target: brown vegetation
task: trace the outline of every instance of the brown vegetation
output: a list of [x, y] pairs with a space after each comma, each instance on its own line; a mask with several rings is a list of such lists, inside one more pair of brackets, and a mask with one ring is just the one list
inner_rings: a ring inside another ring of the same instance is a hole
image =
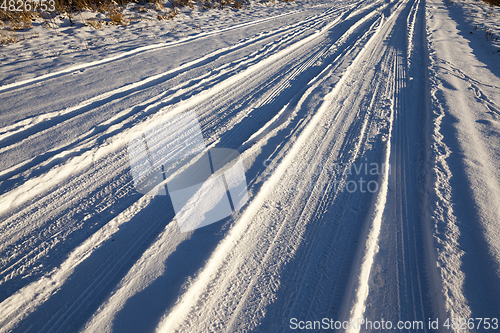
[[18, 41], [18, 39], [14, 32], [1, 31], [0, 29], [0, 45], [3, 44], [7, 44], [14, 43]]
[[124, 18], [121, 12], [115, 8], [114, 8], [109, 11], [110, 21], [112, 24], [119, 25], [119, 24], [123, 25], [127, 25], [128, 23]]
[[21, 30], [29, 28], [32, 26], [32, 21], [35, 20], [38, 15], [34, 12], [23, 11], [19, 12], [15, 11], [8, 11], [0, 10], [0, 19], [4, 22], [8, 21], [11, 22], [11, 30]]

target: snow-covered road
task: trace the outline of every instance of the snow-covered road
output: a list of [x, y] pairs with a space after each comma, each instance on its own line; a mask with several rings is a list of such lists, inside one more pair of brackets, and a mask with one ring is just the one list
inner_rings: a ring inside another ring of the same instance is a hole
[[[361, 319], [391, 321], [394, 331], [454, 331], [444, 325], [448, 318], [500, 318], [500, 309], [500, 68], [497, 54], [492, 54], [471, 34], [459, 12], [447, 0], [401, 0], [329, 1], [313, 5], [307, 1], [299, 10], [270, 15], [170, 42], [140, 47], [111, 57], [54, 69], [51, 73], [30, 76], [0, 87], [0, 332], [151, 332], [280, 332], [293, 330], [293, 323], [322, 320], [345, 321]], [[181, 233], [170, 195], [140, 194], [132, 175], [128, 141], [155, 125], [188, 113], [195, 113], [207, 148], [230, 148], [238, 151], [244, 166], [248, 195], [248, 202], [229, 217], [190, 232]], [[374, 331], [365, 325], [350, 325], [348, 332]], [[439, 320], [439, 329], [429, 328], [429, 320]], [[485, 330], [484, 321], [474, 328], [470, 332]], [[398, 321], [413, 327], [396, 329]]]

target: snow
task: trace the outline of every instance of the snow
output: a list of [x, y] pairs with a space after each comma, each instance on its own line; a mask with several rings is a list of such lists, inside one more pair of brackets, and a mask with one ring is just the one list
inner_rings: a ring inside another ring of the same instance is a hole
[[[500, 124], [499, 9], [475, 0], [423, 0], [317, 1], [299, 0], [286, 3], [249, 2], [243, 9], [206, 10], [185, 8], [172, 20], [155, 21], [152, 9], [126, 26], [87, 27], [81, 21], [100, 16], [86, 11], [70, 25], [66, 17], [54, 18], [51, 30], [38, 20], [20, 42], [1, 47], [0, 132], [0, 332], [180, 332], [291, 331], [291, 322], [337, 321], [341, 322], [374, 321], [423, 321], [423, 331], [431, 331], [428, 322], [439, 318], [441, 332], [448, 318], [498, 318], [500, 293]], [[374, 331], [360, 324], [343, 329], [352, 332]], [[124, 13], [136, 13], [130, 3]]]

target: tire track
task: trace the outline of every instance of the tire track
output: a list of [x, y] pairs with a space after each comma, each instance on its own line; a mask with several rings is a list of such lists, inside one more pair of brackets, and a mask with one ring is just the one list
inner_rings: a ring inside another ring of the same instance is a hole
[[[351, 319], [364, 318], [373, 322], [378, 321], [382, 318], [395, 326], [399, 321], [414, 323], [420, 321], [424, 324], [419, 330], [428, 331], [427, 320], [439, 316], [438, 305], [430, 291], [439, 292], [439, 286], [433, 286], [432, 274], [435, 266], [428, 248], [432, 241], [426, 232], [422, 194], [424, 190], [419, 184], [424, 176], [419, 170], [423, 165], [425, 158], [421, 144], [424, 136], [423, 127], [425, 104], [425, 90], [421, 82], [425, 82], [425, 76], [420, 69], [422, 60], [425, 56], [422, 46], [424, 39], [424, 2], [420, 0], [407, 2], [394, 26], [399, 28], [388, 43], [394, 47], [392, 54], [393, 64], [392, 74], [394, 83], [388, 92], [393, 95], [393, 131], [389, 159], [392, 173], [388, 176], [387, 185], [389, 190], [386, 194], [386, 200], [382, 208], [378, 227], [378, 240], [372, 253], [369, 272], [365, 275], [364, 288], [364, 302], [358, 290], [358, 312], [351, 312]], [[362, 327], [351, 331], [371, 331], [368, 327]]]
[[[177, 307], [170, 312], [161, 327], [162, 331], [208, 330], [221, 329], [229, 331], [241, 329], [243, 325], [234, 321], [243, 315], [238, 316], [242, 307], [248, 305], [241, 301], [235, 310], [227, 297], [246, 300], [259, 278], [260, 282], [266, 281], [271, 291], [266, 293], [256, 292], [262, 302], [254, 301], [245, 302], [256, 304], [257, 308], [251, 307], [245, 314], [251, 313], [258, 317], [274, 298], [273, 294], [277, 287], [279, 272], [293, 253], [293, 249], [287, 248], [286, 256], [268, 254], [283, 245], [276, 239], [285, 239], [293, 244], [293, 240], [299, 238], [300, 231], [295, 234], [295, 223], [271, 222], [276, 215], [271, 212], [264, 212], [282, 202], [289, 202], [287, 198], [274, 197], [266, 199], [271, 190], [269, 187], [277, 186], [279, 180], [284, 176], [286, 168], [293, 164], [291, 160], [299, 157], [304, 158], [303, 154], [298, 153], [305, 141], [311, 141], [310, 145], [315, 142], [306, 134], [310, 134], [312, 128], [318, 128], [318, 121], [331, 112], [328, 108], [331, 102], [325, 102], [308, 125], [276, 171], [271, 177], [241, 218], [230, 236], [226, 237], [191, 287], [179, 301]], [[324, 99], [332, 102], [349, 75], [344, 74], [332, 93]], [[354, 71], [361, 61], [359, 56], [350, 66], [348, 72]], [[244, 324], [245, 329], [253, 329], [257, 323], [253, 320]], [[297, 217], [287, 211], [285, 220], [297, 221]], [[354, 126], [352, 133], [356, 133], [354, 143], [361, 139]], [[341, 119], [355, 117], [344, 112]], [[287, 193], [282, 189], [275, 189], [272, 193]], [[228, 315], [233, 321], [225, 325]], [[243, 277], [234, 276], [234, 272], [240, 272]], [[264, 244], [271, 244], [271, 248], [260, 247]], [[242, 272], [251, 272], [252, 279]], [[290, 202], [299, 202], [299, 200], [290, 198]], [[317, 197], [311, 200], [317, 205]], [[287, 204], [292, 212], [294, 206]], [[361, 129], [366, 122], [361, 121]], [[260, 275], [261, 269], [267, 272]], [[286, 236], [280, 235], [286, 230]], [[344, 119], [344, 124], [351, 123]], [[342, 129], [335, 133], [343, 133]], [[263, 224], [267, 227], [262, 231]], [[267, 262], [266, 258], [274, 262]], [[317, 278], [317, 274], [310, 277]], [[255, 243], [260, 245], [249, 246]]]
[[298, 11], [291, 11], [289, 12], [266, 18], [240, 24], [226, 28], [198, 34], [194, 36], [187, 37], [181, 40], [146, 46], [137, 48], [133, 50], [108, 58], [71, 67], [57, 72], [44, 75], [30, 79], [1, 86], [0, 87], [0, 92], [8, 91], [50, 79], [54, 79], [73, 72], [84, 69], [119, 60], [154, 50], [165, 48], [191, 42], [216, 34], [232, 30], [243, 28], [262, 23], [266, 21], [274, 20], [280, 17], [291, 15]]
[[[123, 140], [116, 136], [124, 137], [127, 132], [122, 129], [116, 130], [117, 124], [112, 122], [98, 129], [100, 132], [105, 131], [106, 128], [115, 130], [104, 135], [96, 136], [93, 129], [75, 142], [73, 142], [66, 146], [49, 152], [30, 161], [26, 162], [16, 170], [8, 170], [6, 177], [12, 177], [13, 174], [24, 172], [28, 169], [36, 167], [42, 162], [47, 161], [45, 165], [42, 163], [42, 171], [49, 169], [49, 173], [54, 170], [60, 160], [64, 162], [70, 157], [74, 160], [78, 158], [89, 161], [95, 159], [89, 156], [97, 155], [95, 142], [101, 145], [106, 139]], [[176, 104], [172, 105], [177, 109], [180, 109], [197, 104], [224, 89], [228, 86], [262, 67], [260, 64], [264, 62], [270, 63], [269, 59], [278, 59], [271, 54], [271, 58], [265, 58], [265, 60], [258, 58], [236, 73], [225, 74], [222, 80], [216, 81], [214, 85], [191, 97], [181, 103], [178, 108]], [[9, 209], [12, 203], [19, 199], [20, 193], [30, 193], [33, 194], [22, 199], [24, 201], [37, 193], [26, 189], [26, 187], [32, 188], [37, 186], [26, 183], [34, 183], [34, 179], [24, 182], [20, 179], [15, 180], [21, 185], [0, 198], [2, 205], [1, 215], [5, 214], [7, 209]], [[138, 109], [132, 109], [139, 112], [143, 107], [157, 111], [169, 104], [162, 101], [158, 102], [150, 102]], [[286, 54], [292, 51], [302, 44], [302, 40], [280, 51], [280, 55]], [[55, 177], [46, 173], [41, 177], [43, 182], [49, 184], [54, 183], [47, 180]], [[125, 122], [123, 126], [127, 129], [131, 128], [133, 124]], [[37, 168], [38, 174], [30, 175], [30, 179], [40, 174], [40, 168]], [[314, 35], [307, 37], [312, 40], [319, 35]], [[80, 163], [79, 167], [84, 167]], [[56, 161], [50, 161], [51, 158]]]
[[[8, 274], [8, 272], [13, 270], [16, 266], [18, 266], [21, 261], [26, 260], [26, 255], [25, 257], [21, 259], [16, 263], [9, 268], [9, 270], [4, 270], [2, 274], [3, 275]], [[314, 61], [319, 57], [314, 56], [313, 58], [313, 62]], [[35, 248], [32, 252], [38, 252]], [[297, 75], [297, 73], [295, 72], [291, 75]], [[285, 83], [287, 82], [286, 77], [284, 81]], [[238, 133], [235, 133], [235, 137], [237, 134]], [[43, 245], [45, 242], [41, 244]], [[19, 255], [19, 251], [17, 254]], [[343, 39], [348, 39], [346, 38], [345, 38]], [[312, 61], [308, 62], [311, 63], [311, 62]], [[25, 230], [22, 231], [25, 232]], [[6, 245], [5, 243], [4, 246]], [[5, 229], [4, 231], [6, 231]]]
[[[24, 144], [26, 140], [46, 135], [46, 131], [63, 123], [75, 117], [111, 103], [117, 103], [131, 95], [146, 91], [151, 88], [172, 80], [188, 71], [192, 71], [203, 67], [214, 62], [218, 59], [232, 54], [236, 54], [247, 47], [270, 40], [262, 49], [250, 55], [232, 62], [233, 68], [225, 69], [229, 66], [225, 64], [214, 70], [215, 74], [222, 71], [228, 72], [244, 69], [246, 64], [250, 65], [257, 62], [282, 44], [288, 43], [296, 37], [319, 24], [323, 23], [329, 16], [337, 13], [340, 9], [329, 9], [319, 16], [310, 18], [289, 27], [282, 27], [264, 34], [248, 39], [226, 48], [220, 49], [207, 55], [184, 64], [177, 68], [149, 77], [145, 79], [116, 89], [94, 97], [69, 108], [42, 115], [37, 117], [38, 121], [32, 121], [27, 125], [15, 130], [10, 129], [11, 125], [1, 130], [0, 141], [1, 147], [0, 154]], [[182, 88], [177, 86], [170, 88], [171, 94]], [[195, 83], [204, 77], [208, 77], [213, 73], [207, 73], [201, 78], [194, 78]], [[271, 39], [281, 36], [276, 42]], [[164, 92], [162, 98], [169, 97]], [[32, 120], [26, 119], [20, 123]]]

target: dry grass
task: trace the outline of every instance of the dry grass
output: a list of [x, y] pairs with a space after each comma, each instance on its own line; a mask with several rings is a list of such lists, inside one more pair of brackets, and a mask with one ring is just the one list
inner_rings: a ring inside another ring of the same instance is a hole
[[109, 13], [111, 23], [117, 25], [121, 25], [119, 24], [126, 26], [128, 23], [128, 21], [124, 19], [123, 15], [122, 14], [119, 10], [115, 8], [116, 9], [111, 9]]
[[143, 13], [147, 12], [147, 9], [145, 7], [141, 6], [137, 6], [132, 9], [135, 10], [141, 13]]
[[[201, 5], [203, 9], [207, 9], [216, 8], [222, 9], [225, 7], [231, 7], [236, 9], [240, 9], [243, 8], [243, 4], [247, 1], [243, 0], [202, 0], [197, 2], [201, 4]], [[178, 3], [182, 3], [183, 2], [177, 2], [179, 1], [189, 2], [191, 0], [173, 0]]]
[[11, 32], [4, 31], [0, 30], [0, 45], [14, 43], [18, 41], [18, 39], [15, 33], [11, 31]]
[[[23, 11], [24, 12], [17, 12], [5, 11], [1, 10], [0, 13], [1, 26], [0, 33], [0, 45], [15, 43], [19, 41], [19, 39], [15, 33], [15, 31], [19, 31], [27, 29], [32, 27], [32, 22], [36, 17], [35, 13]], [[2, 22], [8, 22], [11, 23], [7, 25]]]
[[[66, 14], [73, 25], [72, 17], [73, 13], [80, 13], [84, 11], [97, 11], [103, 14], [110, 14], [110, 19], [112, 24], [128, 24], [117, 8], [130, 2], [136, 2], [138, 5], [133, 9], [139, 12], [143, 13], [147, 11], [147, 7], [160, 12], [165, 12], [164, 0], [55, 0], [55, 12], [48, 13], [41, 13], [39, 7], [36, 11], [22, 12], [0, 11], [0, 20], [4, 21], [9, 21], [16, 30], [21, 29], [25, 29], [31, 27], [31, 22], [43, 14], [49, 14], [52, 16]], [[165, 0], [170, 3], [173, 11], [168, 14], [168, 18], [172, 18], [176, 16], [175, 8], [184, 7], [194, 8], [196, 3], [200, 4], [203, 9], [231, 7], [238, 9], [242, 8], [246, 0]], [[95, 27], [102, 25], [95, 22], [83, 22], [87, 25]], [[166, 17], [164, 13], [159, 13], [159, 16]], [[293, 1], [291, 0], [281, 0], [284, 1]], [[492, 1], [500, 1], [500, 0], [489, 0]]]
[[170, 10], [168, 14], [158, 14], [157, 17], [158, 20], [170, 20], [174, 18], [176, 16], [177, 12], [175, 8], [171, 10]]
[[153, 6], [155, 10], [159, 11], [163, 11], [165, 8], [163, 2], [160, 0], [154, 0], [152, 3]]
[[[235, 9], [241, 9], [246, 0], [55, 0], [55, 12], [42, 12], [39, 7], [35, 12], [34, 10], [21, 12], [0, 10], [0, 44], [14, 43], [19, 41], [14, 32], [15, 31], [25, 30], [32, 27], [34, 21], [38, 18], [42, 18], [44, 21], [43, 26], [49, 29], [57, 28], [58, 24], [53, 20], [58, 17], [62, 20], [65, 16], [69, 21], [71, 25], [74, 25], [74, 18], [79, 16], [82, 23], [95, 29], [100, 29], [109, 24], [126, 26], [135, 19], [129, 15], [126, 19], [122, 13], [122, 6], [130, 2], [135, 2], [137, 5], [132, 9], [138, 12], [140, 20], [140, 13], [145, 13], [149, 10], [157, 11], [156, 19], [161, 20], [172, 20], [179, 12], [179, 7], [187, 7], [194, 8], [196, 3], [204, 9], [231, 7]], [[82, 15], [83, 11], [97, 11], [109, 17], [109, 20], [100, 20], [96, 18], [84, 19]], [[24, 0], [32, 4], [38, 0]], [[165, 3], [169, 3], [170, 9], [165, 8]], [[292, 0], [280, 0], [283, 1], [294, 1]], [[488, 0], [491, 1], [500, 1], [500, 0]]]
[[89, 20], [84, 20], [84, 24], [88, 26], [93, 27], [95, 29], [101, 29], [103, 27], [104, 21], [101, 21], [97, 19], [87, 19]]
[[483, 0], [487, 3], [491, 5], [500, 6], [500, 0]]
[[240, 9], [244, 6], [242, 6], [242, 2], [240, 2], [236, 0], [235, 2], [234, 0], [233, 7], [236, 9]]
[[500, 0], [483, 0], [487, 3], [493, 6], [500, 6]]
[[37, 13], [24, 11], [20, 12], [14, 12], [0, 10], [0, 19], [4, 22], [10, 22], [10, 30], [23, 30], [32, 27], [32, 22], [38, 17]]
[[107, 13], [117, 5], [123, 5], [132, 1], [126, 0], [70, 0], [55, 0], [55, 7], [57, 11], [61, 13], [66, 12], [78, 12], [82, 11], [87, 10], [95, 11], [96, 10], [102, 13]]
[[173, 0], [172, 3], [172, 8], [177, 7], [186, 7], [194, 8], [194, 4], [192, 0]]

